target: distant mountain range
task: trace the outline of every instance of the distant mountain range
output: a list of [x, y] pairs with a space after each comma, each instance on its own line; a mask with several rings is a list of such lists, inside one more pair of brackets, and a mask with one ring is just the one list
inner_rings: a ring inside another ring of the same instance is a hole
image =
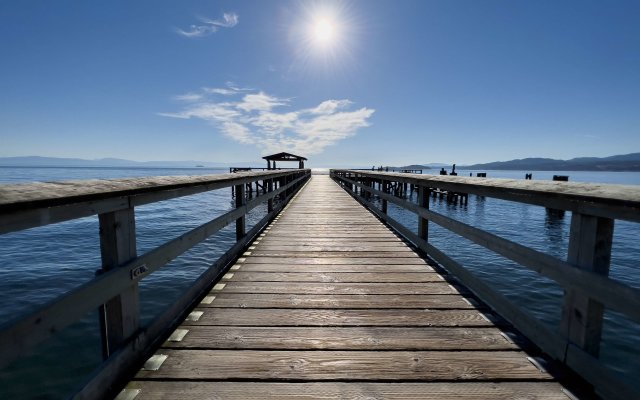
[[[469, 165], [457, 165], [458, 170], [519, 170], [542, 171], [640, 171], [640, 153], [632, 153], [601, 158], [593, 157], [583, 157], [566, 160], [560, 160], [548, 158], [529, 158]], [[260, 166], [265, 166], [263, 160], [226, 163], [220, 162], [192, 161], [149, 161], [143, 162], [114, 158], [106, 158], [90, 160], [75, 158], [64, 158], [29, 156], [23, 157], [0, 157], [0, 166], [47, 167], [121, 167], [156, 168], [160, 167], [171, 168], [192, 168], [196, 167], [217, 168]], [[391, 169], [439, 169], [443, 167], [450, 170], [451, 164], [437, 163], [427, 163], [423, 164], [415, 164], [398, 167], [387, 167]]]
[[489, 170], [527, 170], [550, 171], [640, 171], [640, 153], [630, 153], [632, 154], [610, 156], [602, 158], [592, 157], [585, 157], [575, 158], [568, 160], [561, 160], [546, 158], [529, 158], [462, 166], [458, 166], [458, 169]]
[[219, 162], [189, 161], [151, 161], [143, 162], [114, 158], [106, 158], [90, 160], [75, 158], [63, 158], [30, 156], [23, 157], [0, 157], [0, 166], [18, 166], [41, 167], [137, 167], [142, 168], [146, 167], [191, 168], [197, 167], [218, 168], [238, 167], [259, 166], [263, 166], [264, 161], [223, 163]]
[[424, 164], [413, 164], [404, 166], [394, 167], [388, 167], [391, 171], [391, 169], [398, 170], [412, 170], [421, 169], [425, 170], [437, 168], [438, 169], [442, 167], [451, 166], [451, 164], [439, 163], [426, 163]]

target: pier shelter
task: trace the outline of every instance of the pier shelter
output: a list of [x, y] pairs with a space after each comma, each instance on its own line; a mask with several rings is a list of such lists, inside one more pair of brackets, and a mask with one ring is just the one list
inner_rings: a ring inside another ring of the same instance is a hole
[[307, 159], [307, 158], [289, 153], [285, 152], [281, 152], [263, 157], [263, 159], [267, 160], [267, 169], [269, 170], [276, 169], [276, 161], [298, 161], [298, 169], [304, 169], [304, 163]]

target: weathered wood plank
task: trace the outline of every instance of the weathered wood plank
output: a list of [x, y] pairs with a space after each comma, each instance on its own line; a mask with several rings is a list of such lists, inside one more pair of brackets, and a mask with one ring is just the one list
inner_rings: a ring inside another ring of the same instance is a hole
[[262, 256], [282, 258], [295, 257], [318, 258], [370, 258], [373, 256], [381, 258], [387, 257], [392, 258], [399, 258], [403, 257], [408, 258], [415, 258], [416, 254], [412, 251], [400, 252], [391, 251], [383, 252], [379, 252], [374, 250], [370, 251], [352, 251], [348, 252], [338, 251], [297, 251], [261, 250], [258, 248], [251, 250], [245, 254], [256, 256]]
[[195, 310], [203, 313], [197, 321], [184, 320], [184, 325], [226, 325], [249, 326], [493, 326], [494, 324], [482, 316], [480, 312], [473, 310], [424, 310], [406, 309], [399, 313], [397, 309], [316, 309], [276, 309], [199, 308]]
[[413, 256], [403, 257], [399, 257], [380, 255], [365, 257], [355, 257], [350, 254], [350, 257], [338, 257], [334, 256], [320, 257], [310, 257], [306, 255], [299, 254], [276, 259], [268, 256], [258, 256], [253, 253], [249, 254], [244, 253], [243, 258], [245, 264], [269, 264], [278, 263], [292, 265], [386, 265], [416, 265], [427, 266], [427, 262], [420, 258]]
[[309, 264], [287, 263], [283, 263], [278, 264], [246, 263], [239, 263], [234, 266], [235, 270], [257, 272], [286, 272], [295, 271], [311, 273], [334, 273], [338, 272], [351, 273], [370, 273], [409, 272], [433, 272], [432, 267], [424, 265], [414, 264], [391, 264], [381, 265], [359, 264], [355, 263], [349, 264]]
[[497, 328], [426, 328], [418, 329], [412, 328], [364, 327], [342, 327], [338, 328], [318, 327], [262, 327], [196, 326], [190, 326], [181, 341], [166, 341], [163, 348], [234, 349], [297, 350], [319, 349], [324, 350], [498, 350], [511, 350], [519, 348], [512, 342], [508, 341]]
[[401, 239], [391, 236], [386, 235], [383, 237], [364, 237], [356, 238], [344, 237], [340, 238], [330, 237], [302, 237], [292, 234], [292, 236], [277, 235], [264, 236], [259, 239], [259, 244], [280, 244], [301, 243], [315, 245], [319, 245], [336, 243], [337, 241], [343, 245], [348, 244], [397, 243], [403, 243]]
[[200, 307], [241, 308], [278, 308], [363, 309], [389, 308], [398, 309], [410, 308], [425, 309], [474, 309], [475, 307], [464, 300], [463, 296], [455, 295], [347, 295], [326, 294], [320, 295], [262, 294], [228, 293], [222, 292], [212, 294], [216, 298], [209, 304], [201, 304]]
[[329, 283], [333, 282], [338, 283], [407, 283], [430, 282], [443, 282], [442, 276], [434, 272], [429, 272], [425, 270], [420, 272], [404, 273], [393, 272], [389, 271], [383, 274], [362, 272], [354, 273], [345, 273], [345, 272], [333, 273], [285, 272], [287, 273], [262, 272], [245, 272], [241, 270], [232, 271], [223, 277], [223, 282], [229, 281], [232, 282], [325, 282]]
[[458, 294], [447, 282], [405, 283], [324, 283], [278, 282], [241, 282], [227, 281], [226, 285], [223, 289], [225, 293], [272, 293], [295, 294], [351, 294], [353, 295], [370, 294]]
[[552, 376], [541, 371], [529, 361], [524, 353], [509, 351], [492, 352], [484, 351], [439, 351], [435, 352], [423, 351], [387, 351], [381, 352], [359, 351], [271, 351], [249, 350], [240, 351], [226, 350], [183, 350], [161, 349], [158, 354], [165, 354], [167, 358], [159, 369], [154, 371], [141, 370], [136, 377], [143, 379], [246, 379], [363, 380], [400, 380], [404, 381], [475, 380], [486, 381], [504, 379], [552, 380]]
[[307, 382], [303, 383], [253, 382], [182, 382], [136, 381], [129, 384], [126, 390], [139, 391], [136, 400], [157, 400], [170, 399], [174, 400], [249, 399], [272, 399], [307, 400], [311, 398], [324, 399], [341, 399], [436, 400], [484, 400], [488, 399], [503, 400], [521, 399], [534, 400], [569, 400], [568, 396], [564, 394], [560, 385], [552, 382], [439, 382], [422, 383], [406, 382], [401, 383], [337, 382]]
[[408, 252], [415, 254], [412, 250], [403, 244], [367, 245], [347, 245], [347, 246], [335, 244], [327, 245], [298, 244], [282, 245], [268, 245], [260, 244], [252, 246], [249, 250], [254, 250], [256, 253], [261, 252], [275, 252], [290, 253], [303, 252], [307, 253], [312, 252], [339, 252], [348, 255], [353, 252], [357, 253], [362, 252], [369, 253], [404, 253]]

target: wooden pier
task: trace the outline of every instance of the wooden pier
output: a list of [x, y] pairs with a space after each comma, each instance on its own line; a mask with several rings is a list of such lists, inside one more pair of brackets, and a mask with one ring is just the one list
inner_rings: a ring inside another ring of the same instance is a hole
[[[117, 399], [332, 398], [377, 399], [593, 398], [620, 399], [638, 398], [640, 393], [599, 357], [605, 310], [617, 312], [632, 323], [640, 322], [640, 289], [608, 277], [615, 219], [640, 223], [640, 188], [631, 186], [458, 177], [354, 170], [332, 170], [330, 176], [312, 176], [309, 169], [240, 172], [196, 177], [159, 177], [0, 185], [0, 234], [96, 215], [102, 261], [98, 275], [30, 313], [0, 326], [0, 368], [28, 355], [36, 346], [88, 314], [98, 312], [104, 360], [74, 395], [73, 399]], [[567, 259], [563, 260], [429, 209], [432, 194], [461, 193], [571, 212]], [[555, 282], [564, 292], [560, 325], [553, 329], [505, 296], [429, 240], [429, 225], [433, 223]], [[233, 208], [143, 254], [137, 253], [135, 213], [138, 206], [216, 190], [233, 191]], [[234, 224], [236, 240], [169, 308], [141, 323], [139, 282], [230, 224]], [[389, 205], [416, 214], [417, 233], [389, 215]], [[246, 214], [262, 205], [262, 218], [247, 229]], [[417, 191], [417, 201], [406, 195], [407, 187]]]
[[384, 398], [401, 399], [520, 398], [568, 399], [561, 385], [508, 335], [493, 323], [497, 319], [451, 285], [423, 259], [327, 176], [313, 176], [309, 182], [194, 310], [140, 371], [121, 394], [122, 398], [148, 399], [273, 398]]

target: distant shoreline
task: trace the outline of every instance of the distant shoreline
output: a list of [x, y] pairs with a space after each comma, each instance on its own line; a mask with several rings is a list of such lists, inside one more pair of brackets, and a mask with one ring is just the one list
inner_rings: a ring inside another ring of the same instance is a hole
[[211, 167], [201, 166], [197, 167], [195, 166], [191, 167], [185, 166], [83, 166], [79, 165], [75, 166], [53, 165], [0, 165], [0, 168], [51, 168], [78, 169], [196, 169], [200, 170], [204, 169], [221, 170], [228, 170], [228, 167]]

